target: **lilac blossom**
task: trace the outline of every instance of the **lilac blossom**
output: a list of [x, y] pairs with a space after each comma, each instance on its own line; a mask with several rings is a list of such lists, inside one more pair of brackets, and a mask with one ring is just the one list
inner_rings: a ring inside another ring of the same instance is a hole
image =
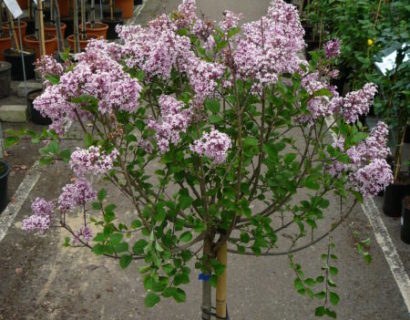
[[352, 184], [356, 186], [361, 194], [364, 196], [376, 195], [381, 191], [387, 186], [393, 182], [393, 177], [391, 168], [385, 159], [374, 159], [367, 165], [359, 169], [355, 172], [350, 175], [349, 178]]
[[[35, 62], [36, 69], [44, 76], [42, 77], [49, 76], [53, 76], [57, 77], [62, 75], [64, 71], [64, 69], [63, 65], [57, 62], [53, 57], [49, 55], [46, 55], [39, 59]], [[49, 80], [44, 80], [43, 84], [47, 86], [51, 84]]]
[[71, 244], [76, 245], [80, 245], [81, 243], [81, 241], [87, 243], [88, 243], [92, 240], [93, 236], [93, 233], [91, 229], [87, 226], [83, 226], [77, 231], [76, 231], [74, 236], [72, 236], [71, 240]]
[[244, 24], [242, 29], [244, 37], [238, 41], [237, 47], [233, 54], [236, 69], [241, 77], [249, 77], [259, 82], [260, 85], [264, 85], [275, 84], [280, 74], [300, 71], [300, 64], [307, 64], [306, 60], [300, 57], [299, 52], [305, 48], [304, 35], [304, 30], [300, 23], [298, 13], [294, 6], [286, 3], [282, 0], [277, 0], [272, 3], [268, 11], [267, 16], [263, 16], [260, 20]]
[[156, 133], [154, 137], [157, 143], [160, 153], [164, 153], [168, 151], [171, 143], [175, 145], [181, 141], [180, 133], [186, 131], [191, 121], [192, 115], [192, 108], [184, 109], [184, 103], [171, 96], [163, 95], [159, 99], [159, 103], [161, 111], [161, 120], [158, 121], [154, 120], [149, 120], [148, 127], [156, 131]]
[[231, 11], [227, 10], [223, 12], [224, 18], [219, 25], [220, 26], [222, 30], [227, 31], [238, 26], [238, 23], [241, 18], [242, 18], [242, 14], [237, 14]]
[[118, 157], [119, 153], [115, 148], [110, 154], [105, 154], [101, 152], [101, 148], [98, 146], [92, 146], [87, 149], [78, 148], [73, 152], [71, 156], [70, 163], [71, 168], [77, 176], [83, 176], [89, 173], [96, 175], [105, 173], [111, 169], [112, 169], [114, 160]]
[[76, 207], [81, 205], [85, 205], [87, 202], [96, 198], [96, 192], [92, 188], [90, 184], [87, 180], [83, 178], [79, 178], [72, 184], [68, 184], [64, 186], [60, 195], [58, 199], [58, 204], [59, 208], [63, 211], [68, 211]]
[[366, 83], [363, 88], [357, 91], [353, 91], [348, 93], [345, 97], [340, 100], [340, 113], [344, 118], [347, 123], [353, 123], [358, 120], [360, 115], [363, 115], [368, 113], [370, 106], [373, 102], [374, 97], [377, 92], [377, 88], [375, 84], [371, 83]]
[[216, 164], [220, 164], [225, 162], [229, 150], [231, 146], [231, 140], [227, 134], [220, 132], [216, 129], [212, 129], [210, 133], [205, 132], [200, 139], [195, 141], [190, 147], [191, 151], [201, 156], [205, 156], [210, 159]]
[[181, 4], [179, 5], [175, 15], [176, 17], [175, 22], [178, 28], [184, 28], [192, 25], [197, 17], [195, 12], [196, 10], [196, 5], [195, 0], [183, 0]]
[[23, 224], [22, 229], [28, 231], [44, 231], [50, 228], [51, 216], [54, 210], [54, 206], [52, 202], [46, 201], [45, 199], [37, 197], [33, 202], [31, 206], [33, 214], [27, 218], [23, 220]]
[[337, 39], [333, 40], [331, 40], [325, 43], [324, 46], [325, 53], [327, 58], [333, 58], [339, 56], [340, 54], [341, 40]]

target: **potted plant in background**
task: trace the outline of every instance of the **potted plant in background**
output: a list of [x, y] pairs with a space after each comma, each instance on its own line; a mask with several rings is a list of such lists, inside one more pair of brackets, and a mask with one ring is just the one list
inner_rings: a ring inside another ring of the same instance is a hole
[[[14, 26], [14, 22], [9, 12], [8, 17], [9, 29], [11, 34], [12, 48], [7, 49], [3, 51], [3, 55], [5, 60], [11, 64], [12, 68], [11, 74], [12, 80], [20, 81], [24, 80], [24, 72], [27, 80], [28, 79], [34, 78], [34, 62], [36, 57], [36, 53], [35, 49], [29, 48], [20, 48], [20, 40], [17, 36], [16, 29]], [[23, 55], [24, 63], [24, 70], [23, 65], [21, 58]]]
[[[89, 15], [89, 22], [86, 22], [86, 31], [87, 37], [94, 37], [99, 38], [101, 37], [105, 39], [107, 38], [107, 31], [109, 27], [109, 25], [103, 22], [96, 22], [95, 5], [95, 0], [91, 0], [91, 3]], [[81, 33], [83, 30], [83, 22], [82, 22], [79, 27]]]
[[123, 25], [122, 10], [118, 8], [115, 8], [115, 0], [109, 0], [109, 2], [108, 9], [104, 10], [103, 13], [104, 17], [103, 22], [109, 26], [107, 33], [107, 38], [110, 39], [117, 39], [118, 37], [117, 33], [115, 29], [118, 24]]
[[122, 17], [126, 19], [129, 18], [130, 18], [133, 16], [134, 6], [134, 0], [115, 0], [115, 7], [121, 9], [122, 11]]
[[26, 35], [23, 41], [26, 48], [32, 48], [36, 50], [36, 58], [39, 58], [44, 55], [53, 55], [57, 48], [56, 36], [50, 34], [46, 34], [44, 31], [43, 6], [42, 1], [38, 1], [36, 10], [37, 14], [36, 23], [36, 28], [35, 33], [30, 35]]
[[[8, 181], [8, 177], [10, 172], [10, 168], [7, 162], [6, 162], [0, 158], [0, 213], [2, 212], [7, 205], [7, 197]], [[3, 152], [1, 149], [0, 151]]]
[[[4, 33], [3, 28], [1, 28], [0, 31], [0, 60], [3, 61], [4, 61], [3, 51], [7, 49], [11, 48], [12, 44], [11, 43], [11, 39], [10, 34], [9, 32], [5, 32]], [[4, 2], [0, 1], [0, 25], [2, 26], [3, 24], [3, 19], [5, 11], [4, 6], [3, 8], [3, 3]]]
[[79, 52], [87, 46], [89, 39], [97, 38], [92, 35], [87, 35], [86, 14], [86, 5], [85, 0], [80, 0], [80, 7], [81, 25], [86, 27], [82, 28], [80, 33], [79, 30], [79, 26], [78, 19], [79, 15], [78, 8], [78, 0], [74, 0], [73, 15], [74, 23], [74, 27], [73, 34], [67, 37], [67, 41], [72, 51], [76, 53]]
[[[64, 51], [64, 38], [67, 25], [60, 20], [60, 2], [57, 2], [57, 0], [50, 0], [50, 21], [44, 23], [44, 31], [46, 34], [50, 34], [56, 37], [56, 44], [59, 51]], [[61, 30], [58, 33], [58, 27]]]

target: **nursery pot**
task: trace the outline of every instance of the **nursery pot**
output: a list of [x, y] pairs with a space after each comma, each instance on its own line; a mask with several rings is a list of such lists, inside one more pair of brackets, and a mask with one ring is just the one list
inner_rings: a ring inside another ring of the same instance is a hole
[[[79, 40], [80, 45], [80, 49], [83, 50], [87, 46], [88, 42], [91, 39], [96, 37], [94, 36], [87, 36], [87, 39], [85, 40]], [[74, 43], [75, 41], [73, 33], [72, 35], [67, 36], [67, 41], [69, 46], [72, 51], [74, 50]]]
[[395, 217], [400, 217], [402, 210], [402, 202], [404, 197], [410, 194], [410, 180], [408, 172], [400, 172], [398, 181], [386, 187], [384, 194], [384, 198], [383, 209], [384, 213], [388, 216]]
[[[21, 20], [20, 26], [22, 39], [25, 37], [28, 25], [26, 21]], [[8, 22], [3, 22], [2, 26], [2, 30], [3, 34], [5, 34], [9, 35], [9, 27]], [[18, 42], [20, 38], [19, 33], [18, 22], [16, 21], [14, 21], [14, 26], [13, 30], [15, 31], [17, 38]]]
[[134, 5], [141, 5], [143, 2], [143, 0], [134, 0]]
[[25, 21], [23, 22], [27, 23], [26, 32], [26, 34], [33, 34], [35, 31], [35, 21], [34, 19], [29, 17], [24, 17], [26, 18], [22, 18], [21, 21], [21, 22]]
[[123, 18], [130, 18], [133, 16], [134, 4], [134, 0], [116, 0], [115, 3], [115, 7], [118, 8], [122, 9], [122, 14]]
[[[91, 37], [93, 36], [97, 38], [101, 38], [101, 37], [105, 39], [107, 38], [107, 31], [109, 27], [109, 25], [104, 23], [96, 22], [95, 22], [93, 27], [92, 28], [91, 23], [86, 23], [86, 31], [87, 37]], [[80, 33], [82, 30], [82, 24], [81, 23], [79, 27]]]
[[[44, 32], [51, 35], [56, 37], [57, 35], [57, 28], [55, 24], [50, 22], [48, 22], [44, 24]], [[61, 30], [62, 36], [64, 39], [66, 28], [67, 28], [67, 24], [63, 23], [61, 23]], [[57, 42], [57, 39], [56, 40]]]
[[[40, 47], [40, 40], [37, 39], [35, 35], [27, 35], [24, 39], [24, 43], [25, 47], [35, 49], [36, 51], [36, 59], [40, 58], [41, 54]], [[45, 54], [48, 55], [53, 55], [57, 48], [57, 41], [55, 36], [49, 34], [45, 34], [45, 50], [46, 50]]]
[[12, 47], [11, 40], [11, 38], [9, 37], [1, 37], [0, 40], [0, 60], [3, 61], [5, 60], [3, 55], [3, 51]]
[[43, 125], [50, 125], [52, 122], [50, 118], [42, 116], [40, 112], [33, 107], [33, 102], [35, 98], [42, 94], [42, 89], [38, 89], [30, 92], [27, 95], [27, 110], [26, 108], [27, 115], [27, 119], [36, 124]]
[[11, 73], [11, 69], [12, 67], [10, 63], [4, 61], [0, 61], [0, 98], [6, 97], [9, 96], [10, 92]]
[[[122, 20], [122, 9], [118, 8], [114, 8], [113, 15], [114, 20]], [[104, 20], [107, 19], [111, 19], [111, 13], [109, 7], [107, 10], [107, 8], [103, 10], [103, 16]]]
[[58, 5], [60, 13], [60, 17], [65, 17], [69, 16], [69, 11], [70, 7], [69, 2], [68, 0], [58, 0]]
[[0, 213], [4, 210], [7, 205], [7, 197], [8, 181], [8, 177], [10, 172], [10, 168], [8, 164], [2, 160], [0, 160]]
[[[11, 72], [11, 76], [12, 80], [20, 81], [24, 80], [22, 63], [21, 56], [20, 52], [10, 48], [11, 49], [6, 49], [3, 53], [5, 60], [11, 64], [12, 66]], [[35, 68], [33, 64], [35, 62], [36, 54], [35, 49], [24, 49], [23, 56], [25, 68], [26, 75], [27, 79], [32, 79], [35, 75], [34, 70]]]
[[118, 38], [118, 35], [115, 29], [118, 24], [123, 25], [123, 20], [121, 19], [118, 20], [104, 19], [103, 22], [108, 25], [107, 35], [107, 39], [113, 40]]
[[406, 243], [410, 245], [410, 197], [408, 194], [403, 200], [402, 207], [401, 228], [401, 240]]
[[66, 25], [65, 35], [66, 34], [73, 34], [73, 17], [65, 17], [60, 19], [61, 21], [61, 23], [65, 23]]
[[28, 9], [28, 1], [26, 0], [17, 0], [17, 1], [19, 5], [22, 10]]

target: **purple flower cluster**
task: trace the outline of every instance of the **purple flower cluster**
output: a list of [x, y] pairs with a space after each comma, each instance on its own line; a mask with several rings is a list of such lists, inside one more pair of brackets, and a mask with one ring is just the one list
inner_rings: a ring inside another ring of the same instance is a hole
[[54, 210], [54, 206], [52, 202], [49, 202], [41, 198], [36, 198], [33, 202], [31, 207], [34, 214], [23, 220], [23, 224], [22, 229], [28, 231], [43, 231], [47, 230], [50, 226], [51, 216]]
[[[45, 55], [40, 59], [35, 62], [36, 68], [43, 76], [49, 75], [54, 76], [60, 76], [63, 74], [64, 70], [63, 65], [57, 62], [53, 57], [49, 55]], [[48, 80], [45, 80], [45, 85], [49, 85], [50, 84]]]
[[227, 31], [233, 28], [238, 26], [238, 23], [241, 18], [242, 18], [242, 14], [237, 14], [231, 11], [227, 10], [223, 12], [224, 18], [219, 25], [222, 30]]
[[71, 239], [71, 244], [73, 245], [77, 245], [81, 244], [81, 241], [88, 243], [92, 240], [93, 236], [93, 232], [92, 231], [89, 227], [85, 226], [81, 226], [79, 230], [75, 232], [75, 234]]
[[37, 98], [34, 102], [34, 107], [44, 116], [48, 116], [53, 122], [51, 126], [60, 135], [64, 134], [67, 126], [72, 120], [76, 120], [77, 113], [82, 119], [87, 119], [91, 116], [88, 112], [82, 111], [79, 105], [71, 102], [73, 98], [78, 97], [82, 95], [93, 96], [98, 99], [98, 109], [102, 114], [111, 113], [114, 109], [118, 109], [130, 112], [134, 112], [138, 107], [138, 102], [140, 94], [142, 88], [136, 79], [133, 79], [113, 57], [113, 51], [107, 51], [108, 44], [102, 40], [95, 40], [85, 52], [77, 55], [78, 62], [73, 69], [61, 75], [59, 84], [47, 87], [42, 95]]
[[338, 103], [340, 107], [339, 113], [344, 117], [346, 123], [354, 123], [358, 120], [360, 115], [368, 114], [370, 106], [373, 102], [374, 97], [377, 92], [377, 88], [375, 84], [371, 83], [366, 83], [361, 90], [349, 92], [345, 97], [338, 99]]
[[83, 205], [89, 201], [96, 198], [96, 192], [92, 188], [91, 184], [87, 180], [83, 178], [79, 178], [72, 184], [68, 184], [64, 186], [60, 195], [58, 199], [58, 205], [60, 210], [64, 211], [68, 211], [78, 206]]
[[179, 143], [181, 139], [180, 134], [181, 132], [185, 132], [191, 122], [192, 114], [192, 108], [184, 109], [184, 103], [176, 99], [172, 96], [162, 95], [159, 100], [159, 104], [161, 109], [161, 121], [149, 120], [148, 127], [156, 131], [155, 137], [160, 153], [164, 153], [168, 151], [171, 143], [175, 145]]
[[340, 54], [341, 40], [337, 39], [333, 40], [331, 40], [325, 43], [324, 47], [325, 53], [327, 58], [333, 58], [339, 56]]
[[102, 153], [100, 146], [91, 146], [90, 148], [86, 149], [77, 148], [71, 155], [70, 164], [71, 168], [77, 176], [83, 176], [89, 173], [96, 175], [105, 173], [110, 170], [113, 166], [113, 161], [117, 158], [119, 154], [117, 150], [115, 149], [108, 155]]
[[176, 16], [175, 23], [176, 24], [178, 28], [184, 28], [192, 25], [194, 22], [196, 18], [196, 5], [195, 0], [183, 0], [183, 1], [178, 7], [178, 9], [175, 15]]
[[[349, 180], [352, 186], [356, 188], [365, 196], [374, 195], [378, 193], [391, 183], [393, 182], [393, 178], [392, 171], [385, 158], [391, 153], [387, 145], [388, 128], [386, 124], [380, 121], [375, 128], [372, 129], [368, 137], [357, 145], [351, 147], [345, 151], [350, 159], [350, 164], [341, 163], [337, 161], [333, 161], [328, 172], [337, 177], [342, 171], [349, 172]], [[344, 140], [341, 138], [332, 145], [344, 153]]]
[[268, 14], [257, 21], [248, 23], [243, 25], [244, 38], [239, 40], [233, 56], [236, 68], [240, 76], [245, 77], [249, 77], [259, 82], [260, 85], [276, 83], [278, 75], [285, 73], [293, 73], [300, 70], [300, 64], [306, 64], [306, 62], [298, 53], [305, 48], [304, 35], [304, 30], [300, 22], [297, 10], [294, 6], [286, 3], [282, 0], [275, 0], [268, 10]]
[[210, 159], [216, 164], [220, 164], [225, 162], [229, 150], [231, 146], [231, 140], [227, 134], [220, 132], [216, 129], [212, 129], [210, 133], [205, 132], [200, 139], [196, 140], [190, 147], [191, 151], [198, 154], [198, 155], [205, 156]]

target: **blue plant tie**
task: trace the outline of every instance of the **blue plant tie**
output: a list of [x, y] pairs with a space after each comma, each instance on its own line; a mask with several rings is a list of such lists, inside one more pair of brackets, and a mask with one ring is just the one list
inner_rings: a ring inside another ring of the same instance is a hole
[[198, 276], [198, 280], [203, 281], [209, 281], [211, 276], [212, 275], [201, 273]]

